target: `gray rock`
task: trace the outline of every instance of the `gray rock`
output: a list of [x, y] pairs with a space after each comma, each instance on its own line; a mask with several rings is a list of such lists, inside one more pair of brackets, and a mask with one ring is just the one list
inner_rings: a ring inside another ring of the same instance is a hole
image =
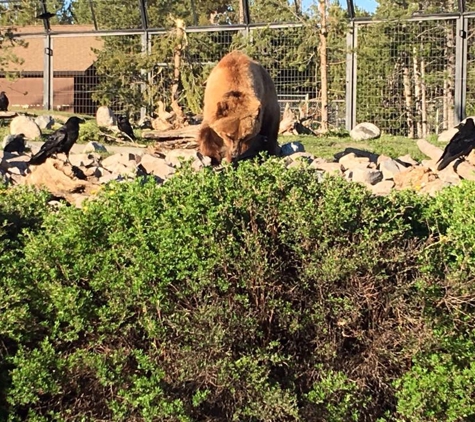
[[379, 182], [383, 180], [383, 176], [382, 171], [369, 169], [361, 168], [350, 169], [348, 176], [352, 181], [367, 184], [374, 185]]
[[55, 121], [52, 116], [48, 115], [41, 115], [36, 117], [35, 122], [41, 130], [42, 129], [50, 129], [54, 126]]
[[107, 151], [106, 147], [99, 143], [94, 141], [90, 141], [85, 147], [84, 146], [83, 153], [98, 152], [102, 153], [106, 153]]
[[342, 171], [341, 172], [341, 167], [342, 167], [340, 163], [336, 163], [318, 162], [316, 159], [313, 163], [312, 161], [311, 167], [318, 169], [316, 170], [321, 170], [327, 173], [341, 175]]
[[167, 153], [165, 160], [167, 164], [177, 168], [181, 167], [181, 162], [184, 161], [195, 160], [199, 158], [196, 151], [191, 149], [174, 149]]
[[358, 141], [373, 139], [378, 138], [381, 134], [380, 129], [375, 125], [366, 121], [355, 126], [350, 132], [350, 137], [355, 140]]
[[298, 152], [305, 152], [305, 150], [304, 145], [300, 142], [288, 142], [290, 143], [286, 143], [281, 146], [281, 156], [283, 157], [288, 156], [294, 154]]
[[150, 154], [145, 154], [141, 157], [141, 161], [140, 163], [148, 174], [152, 174], [164, 180], [172, 174], [175, 173], [175, 169], [172, 166], [168, 165], [166, 161], [162, 158], [156, 157]]
[[395, 174], [397, 174], [401, 172], [401, 167], [396, 161], [392, 159], [388, 159], [388, 160], [381, 161], [379, 165], [379, 169], [382, 173], [383, 174], [383, 178], [387, 180], [389, 179], [393, 179]]
[[389, 180], [385, 180], [370, 186], [371, 191], [376, 195], [380, 196], [384, 196], [389, 195], [394, 186], [394, 181]]
[[367, 157], [357, 157], [354, 153], [350, 153], [343, 156], [339, 159], [339, 163], [345, 170], [349, 169], [360, 168], [366, 168], [368, 167], [370, 163], [370, 159]]
[[41, 131], [37, 124], [30, 118], [26, 116], [18, 116], [13, 118], [10, 124], [10, 133], [15, 135], [23, 133], [26, 138], [31, 140], [36, 139], [41, 137]]
[[396, 161], [401, 164], [407, 167], [418, 165], [418, 162], [412, 158], [409, 154], [406, 154], [406, 155], [396, 158]]
[[83, 166], [84, 167], [88, 167], [95, 163], [98, 159], [92, 154], [70, 154], [69, 156], [69, 160], [72, 165], [79, 167]]
[[117, 122], [116, 117], [114, 113], [109, 107], [105, 106], [100, 106], [96, 112], [96, 122], [99, 127], [106, 127], [106, 128], [117, 125]]
[[135, 154], [131, 153], [117, 153], [107, 157], [102, 160], [102, 166], [112, 172], [113, 172], [112, 168], [116, 167], [119, 164], [126, 167], [131, 168], [135, 168], [138, 162], [140, 161]]

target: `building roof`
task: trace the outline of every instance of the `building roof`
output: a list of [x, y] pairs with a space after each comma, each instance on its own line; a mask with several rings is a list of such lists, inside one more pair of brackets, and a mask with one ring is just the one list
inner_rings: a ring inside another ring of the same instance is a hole
[[[91, 66], [96, 59], [96, 55], [91, 49], [102, 49], [104, 42], [102, 38], [97, 36], [69, 36], [67, 37], [52, 37], [52, 44], [53, 56], [52, 60], [54, 72], [83, 72]], [[24, 62], [22, 64], [10, 63], [5, 67], [5, 71], [42, 72], [44, 67], [44, 59], [45, 37], [36, 37], [24, 37], [20, 38], [27, 43], [27, 47], [17, 45], [9, 51]], [[52, 31], [72, 32], [79, 31], [89, 31], [94, 29], [92, 25], [52, 25]], [[26, 33], [31, 34], [39, 31], [43, 26], [34, 26], [16, 27], [14, 33]]]

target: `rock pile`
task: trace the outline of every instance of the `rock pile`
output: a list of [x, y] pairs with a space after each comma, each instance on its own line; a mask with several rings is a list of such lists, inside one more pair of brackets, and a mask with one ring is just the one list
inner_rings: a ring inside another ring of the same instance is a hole
[[[197, 171], [210, 164], [210, 159], [201, 155], [194, 149], [175, 149], [164, 154], [149, 148], [138, 153], [128, 152], [120, 152], [105, 157], [102, 145], [95, 145], [93, 149], [103, 152], [86, 152], [69, 154], [70, 163], [65, 163], [65, 156], [59, 155], [56, 159], [50, 158], [41, 166], [28, 166], [29, 154], [23, 154], [0, 152], [0, 179], [7, 184], [22, 184], [46, 187], [54, 196], [61, 197], [78, 206], [102, 185], [111, 181], [124, 181], [140, 176], [153, 177], [158, 183], [162, 183], [174, 174], [181, 165], [183, 160], [191, 160], [193, 169]], [[377, 195], [387, 195], [394, 189], [412, 189], [432, 195], [444, 187], [458, 184], [463, 179], [475, 180], [475, 167], [467, 162], [457, 162], [440, 172], [436, 172], [435, 161], [441, 154], [441, 150], [424, 141], [418, 141], [420, 149], [432, 159], [418, 163], [408, 155], [394, 158], [352, 148], [348, 148], [335, 155], [335, 160], [331, 161], [316, 157], [304, 150], [303, 145], [297, 142], [283, 146], [283, 160], [288, 168], [308, 166], [317, 170], [320, 175], [328, 174], [339, 175], [350, 181], [361, 183]], [[88, 145], [84, 151], [90, 151], [92, 146]]]

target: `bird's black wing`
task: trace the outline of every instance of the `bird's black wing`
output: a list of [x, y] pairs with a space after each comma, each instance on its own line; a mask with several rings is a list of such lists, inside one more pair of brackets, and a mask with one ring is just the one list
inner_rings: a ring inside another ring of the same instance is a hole
[[29, 164], [38, 165], [44, 163], [46, 159], [56, 153], [61, 152], [62, 143], [63, 145], [67, 140], [67, 136], [68, 136], [66, 127], [63, 126], [50, 135], [47, 140], [42, 146], [39, 152], [31, 157]]
[[9, 101], [6, 95], [4, 94], [0, 96], [0, 111], [7, 111], [8, 109]]
[[77, 127], [72, 128], [68, 128], [67, 131], [67, 139], [62, 143], [61, 148], [59, 152], [63, 152], [69, 156], [69, 153], [72, 147], [77, 140], [79, 136], [79, 127]]
[[438, 162], [437, 170], [439, 171], [445, 168], [453, 161], [463, 155], [468, 155], [475, 146], [475, 126], [472, 119], [469, 119], [452, 138], [447, 146]]
[[118, 127], [120, 131], [128, 135], [131, 139], [135, 140], [135, 136], [133, 130], [129, 121], [125, 119], [123, 120], [119, 120], [118, 123]]

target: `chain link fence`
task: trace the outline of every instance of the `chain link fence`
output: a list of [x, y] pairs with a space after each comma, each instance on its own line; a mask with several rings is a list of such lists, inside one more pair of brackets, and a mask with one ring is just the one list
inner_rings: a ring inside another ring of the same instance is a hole
[[[141, 14], [137, 11], [129, 15], [121, 28], [110, 27], [105, 16], [87, 16], [88, 23], [81, 25], [56, 25], [48, 35], [41, 26], [14, 28], [22, 44], [11, 50], [20, 60], [8, 64], [7, 73], [0, 74], [0, 88], [7, 92], [12, 107], [21, 109], [49, 107], [54, 110], [94, 115], [99, 105], [108, 104], [116, 111], [137, 115], [145, 108], [150, 114], [162, 106], [169, 107], [172, 96], [190, 114], [200, 114], [206, 78], [212, 68], [224, 54], [235, 48], [240, 48], [262, 63], [273, 77], [283, 111], [287, 104], [301, 118], [314, 120], [316, 129], [321, 118], [321, 67], [319, 51], [320, 41], [317, 27], [309, 27], [307, 23], [276, 23], [264, 26], [242, 25], [236, 28], [236, 14], [207, 17], [218, 22], [214, 27], [204, 26], [170, 26], [169, 30], [140, 31]], [[328, 118], [331, 129], [350, 128], [363, 121], [374, 122], [385, 133], [416, 138], [438, 133], [452, 126], [467, 115], [475, 115], [475, 66], [475, 14], [462, 14], [424, 16], [398, 21], [377, 21], [364, 18], [346, 22], [345, 33], [329, 33], [327, 37], [327, 64]], [[159, 25], [158, 12], [152, 14], [150, 25]], [[257, 17], [260, 9], [255, 7], [252, 12]], [[197, 16], [191, 20], [199, 21], [203, 17]], [[94, 0], [98, 7], [103, 0]]]

